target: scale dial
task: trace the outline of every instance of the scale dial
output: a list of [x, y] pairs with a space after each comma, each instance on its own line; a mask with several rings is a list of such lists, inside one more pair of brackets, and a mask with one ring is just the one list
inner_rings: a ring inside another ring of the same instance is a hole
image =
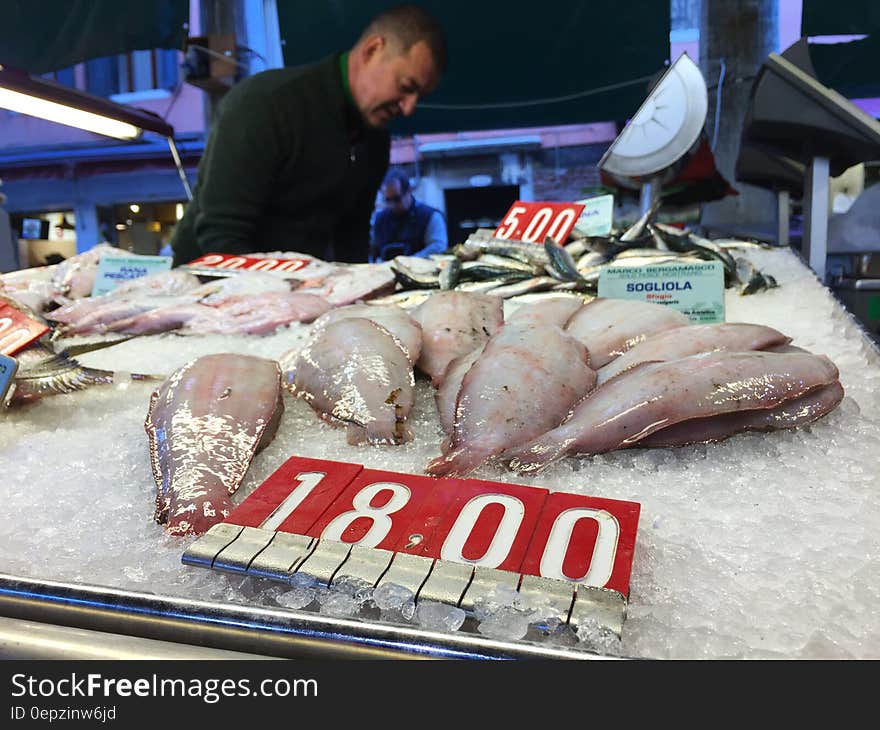
[[612, 175], [636, 177], [654, 175], [671, 166], [691, 149], [704, 128], [708, 105], [706, 85], [699, 68], [686, 54], [682, 54], [669, 68], [600, 160], [599, 167]]

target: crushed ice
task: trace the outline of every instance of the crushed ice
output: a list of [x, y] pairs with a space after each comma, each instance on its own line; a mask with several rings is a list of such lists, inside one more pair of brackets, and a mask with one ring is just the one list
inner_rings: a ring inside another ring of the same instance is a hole
[[[498, 592], [473, 613], [479, 634], [577, 648], [608, 655], [655, 658], [878, 658], [880, 650], [880, 434], [880, 356], [853, 319], [790, 250], [749, 252], [755, 266], [776, 276], [781, 287], [747, 297], [726, 292], [726, 320], [762, 323], [786, 332], [797, 346], [828, 355], [839, 367], [846, 395], [839, 408], [817, 423], [798, 431], [740, 435], [718, 444], [612, 453], [588, 459], [566, 459], [538, 476], [519, 477], [490, 464], [472, 476], [641, 503], [641, 510], [626, 619], [620, 640], [589, 624], [571, 628], [513, 593]], [[294, 324], [266, 337], [156, 335], [77, 356], [84, 365], [114, 371], [116, 384], [53, 397], [0, 415], [0, 457], [3, 465], [6, 520], [0, 521], [3, 573], [53, 581], [72, 581], [192, 599], [321, 612], [418, 626], [442, 612], [446, 627], [457, 613], [416, 605], [407, 589], [386, 584], [371, 591], [362, 586], [331, 590], [294, 577], [288, 585], [182, 565], [181, 556], [190, 541], [168, 537], [152, 519], [155, 494], [143, 425], [153, 384], [130, 378], [132, 373], [167, 373], [202, 353], [232, 351], [277, 358], [304, 342], [308, 327]], [[429, 383], [419, 379], [411, 423], [416, 439], [402, 447], [349, 447], [345, 433], [319, 420], [305, 403], [285, 394], [285, 410], [276, 439], [256, 456], [235, 501], [239, 503], [292, 455], [361, 463], [370, 468], [418, 474], [439, 451], [441, 436]]]

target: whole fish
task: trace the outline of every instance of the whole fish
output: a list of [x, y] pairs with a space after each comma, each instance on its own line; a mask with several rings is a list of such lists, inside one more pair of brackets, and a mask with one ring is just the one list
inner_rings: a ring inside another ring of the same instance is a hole
[[428, 289], [414, 289], [412, 290], [405, 290], [382, 296], [369, 299], [366, 303], [372, 305], [396, 305], [407, 311], [411, 310], [428, 299], [431, 295], [432, 291]]
[[520, 304], [512, 314], [505, 319], [509, 322], [536, 321], [545, 324], [559, 327], [564, 329], [567, 322], [584, 304], [584, 300], [577, 295], [560, 292], [558, 293], [548, 294], [546, 298]]
[[[482, 354], [485, 348], [485, 342], [473, 350], [450, 361], [444, 372], [442, 379], [435, 393], [435, 401], [441, 428], [448, 437], [452, 436], [455, 420], [456, 403], [463, 379], [472, 366]], [[444, 453], [448, 448], [448, 443], [444, 443], [443, 448]]]
[[800, 397], [785, 401], [776, 407], [764, 409], [756, 409], [687, 420], [655, 432], [637, 442], [633, 447], [676, 447], [696, 443], [710, 443], [719, 441], [744, 431], [766, 431], [795, 428], [810, 424], [834, 409], [841, 401], [845, 392], [839, 381], [834, 382], [811, 391]]
[[172, 535], [200, 535], [227, 516], [233, 508], [231, 497], [240, 486], [255, 454], [272, 441], [283, 411], [280, 367], [276, 361], [248, 355], [221, 353], [196, 358], [175, 371], [152, 393], [145, 424], [149, 440], [151, 466], [157, 489], [155, 518]]
[[568, 455], [592, 455], [632, 446], [655, 432], [689, 420], [760, 409], [771, 409], [838, 380], [838, 369], [827, 357], [805, 353], [743, 352], [715, 351], [669, 361], [642, 363], [597, 387], [577, 404], [563, 424], [526, 443], [500, 455], [514, 471], [535, 472]]
[[413, 318], [420, 324], [422, 333], [422, 350], [416, 365], [417, 369], [429, 376], [435, 386], [439, 385], [449, 363], [456, 358], [471, 351], [488, 340], [501, 327], [503, 320], [503, 299], [490, 295], [457, 291], [440, 291], [413, 310]]
[[[178, 269], [148, 275], [125, 282], [109, 292], [100, 296], [79, 298], [46, 314], [46, 319], [67, 324], [75, 324], [81, 327], [85, 325], [84, 320], [89, 314], [115, 304], [120, 301], [135, 302], [144, 301], [148, 303], [155, 301], [161, 303], [163, 297], [174, 297], [196, 290], [200, 285], [199, 278], [189, 272]], [[149, 308], [149, 304], [142, 304], [137, 311], [144, 311]]]
[[690, 320], [681, 312], [665, 305], [639, 301], [597, 297], [580, 308], [567, 323], [566, 330], [582, 342], [589, 352], [591, 367], [597, 370], [656, 332], [688, 324]]
[[572, 256], [565, 248], [556, 243], [552, 237], [548, 236], [545, 241], [544, 248], [548, 258], [548, 262], [545, 268], [546, 272], [551, 276], [561, 281], [578, 281], [582, 279], [582, 275], [578, 272], [577, 265]]
[[628, 228], [619, 237], [619, 241], [624, 242], [630, 242], [639, 238], [643, 235], [648, 225], [654, 218], [659, 209], [661, 202], [659, 198], [651, 203], [646, 211]]
[[[456, 283], [472, 281], [483, 281], [491, 279], [497, 280], [501, 283], [507, 283], [520, 280], [534, 276], [529, 268], [517, 268], [486, 263], [483, 256], [475, 261], [466, 261], [461, 265]], [[441, 288], [455, 288], [453, 287], [443, 287], [441, 284]]]
[[348, 442], [353, 445], [366, 442], [374, 444], [399, 444], [411, 440], [412, 434], [406, 422], [414, 402], [414, 375], [409, 356], [398, 339], [382, 326], [362, 317], [352, 317], [333, 322], [319, 329], [301, 350], [285, 353], [281, 359], [285, 386], [295, 395], [304, 399], [321, 418], [336, 426], [346, 425]]
[[442, 290], [449, 290], [454, 288], [457, 284], [460, 278], [462, 271], [462, 262], [457, 258], [454, 257], [444, 265], [440, 267], [438, 278], [439, 288]]
[[306, 282], [296, 289], [297, 292], [315, 294], [323, 298], [334, 306], [341, 306], [371, 299], [393, 293], [395, 289], [395, 275], [388, 264], [338, 264], [327, 275], [316, 280]]
[[[7, 398], [8, 406], [17, 406], [31, 403], [47, 396], [74, 392], [96, 385], [107, 385], [134, 380], [164, 380], [165, 376], [135, 373], [116, 372], [84, 366], [74, 358], [69, 350], [55, 351], [39, 340], [16, 354], [18, 369], [12, 383], [12, 388]], [[80, 346], [79, 351], [84, 352], [116, 345], [118, 341], [104, 342]]]
[[239, 295], [222, 300], [204, 309], [215, 310], [206, 316], [193, 317], [183, 323], [182, 332], [204, 334], [210, 333], [229, 334], [234, 333], [264, 335], [273, 333], [280, 327], [296, 322], [311, 322], [331, 309], [331, 304], [324, 298], [314, 294], [297, 291], [271, 291], [250, 295]]
[[595, 382], [595, 372], [588, 366], [586, 348], [558, 327], [527, 319], [519, 323], [506, 324], [488, 341], [482, 353], [464, 375], [456, 398], [452, 433], [442, 446], [443, 454], [426, 465], [426, 473], [435, 476], [466, 475], [495, 455], [544, 433], [562, 421], [573, 404], [592, 388]]
[[581, 281], [570, 281], [562, 282], [552, 276], [539, 276], [494, 287], [486, 292], [492, 295], [504, 299], [519, 296], [530, 293], [553, 290], [558, 291], [569, 291], [583, 288]]
[[549, 258], [543, 246], [533, 243], [491, 237], [487, 238], [473, 234], [464, 242], [452, 249], [461, 259], [470, 260], [484, 254], [491, 254], [511, 258], [531, 266], [538, 266], [542, 268], [549, 263]]
[[756, 268], [754, 264], [744, 257], [740, 256], [735, 258], [736, 267], [739, 281], [743, 284], [740, 290], [740, 296], [747, 296], [766, 289], [778, 287], [778, 283], [772, 275], [765, 274]]
[[400, 260], [400, 256], [391, 261], [389, 265], [395, 279], [402, 289], [437, 289], [441, 288], [440, 279], [440, 271], [438, 267], [433, 266], [427, 271], [418, 271]]
[[702, 352], [717, 350], [760, 350], [790, 343], [791, 338], [773, 328], [757, 324], [735, 323], [690, 324], [661, 331], [650, 336], [598, 370], [597, 385], [602, 383], [621, 372], [641, 362], [671, 360]]
[[338, 307], [323, 314], [313, 322], [310, 333], [316, 333], [321, 329], [337, 321], [354, 317], [360, 317], [365, 318], [385, 328], [398, 339], [399, 343], [405, 350], [412, 364], [418, 360], [421, 353], [422, 341], [421, 326], [411, 315], [400, 306], [389, 304], [383, 305], [367, 302]]

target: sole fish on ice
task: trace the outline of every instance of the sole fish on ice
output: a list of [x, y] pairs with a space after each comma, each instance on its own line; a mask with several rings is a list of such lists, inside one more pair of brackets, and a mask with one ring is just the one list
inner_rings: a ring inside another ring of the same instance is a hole
[[151, 465], [157, 488], [155, 519], [172, 535], [200, 535], [227, 516], [233, 508], [231, 497], [240, 486], [255, 454], [273, 440], [283, 411], [280, 365], [272, 360], [248, 355], [221, 353], [196, 358], [175, 371], [152, 393], [145, 426], [149, 439]]

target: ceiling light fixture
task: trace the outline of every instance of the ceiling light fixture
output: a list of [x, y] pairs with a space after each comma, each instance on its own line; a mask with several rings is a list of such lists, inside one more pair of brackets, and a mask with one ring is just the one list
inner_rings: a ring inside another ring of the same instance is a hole
[[174, 128], [159, 116], [41, 78], [32, 76], [19, 70], [0, 65], [0, 107], [19, 113], [40, 118], [118, 139], [129, 141], [139, 139], [145, 130], [166, 137], [173, 158], [188, 198], [193, 198], [174, 139]]

